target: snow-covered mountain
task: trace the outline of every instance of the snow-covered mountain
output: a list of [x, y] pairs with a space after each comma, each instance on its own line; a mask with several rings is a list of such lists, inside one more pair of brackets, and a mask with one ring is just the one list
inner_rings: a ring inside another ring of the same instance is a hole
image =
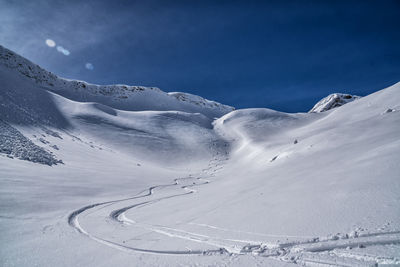
[[400, 263], [400, 177], [400, 83], [326, 112], [285, 113], [267, 109], [244, 109], [229, 112], [232, 108], [183, 93], [167, 93], [149, 88], [126, 90], [119, 86], [99, 86], [58, 78], [3, 48], [0, 61], [0, 226], [2, 245], [0, 252], [0, 266], [253, 266], [257, 265], [270, 266], [371, 266]]
[[339, 107], [347, 103], [351, 102], [360, 98], [360, 96], [350, 95], [351, 94], [333, 93], [335, 94], [331, 94], [317, 102], [314, 106], [309, 112], [322, 112], [335, 108]]
[[219, 117], [233, 110], [235, 108], [205, 99], [199, 96], [185, 93], [166, 93], [155, 87], [151, 87], [120, 85], [96, 85], [87, 83], [83, 81], [70, 80], [59, 77], [11, 51], [1, 46], [0, 47], [0, 65], [4, 68], [14, 73], [18, 73], [32, 81], [40, 87], [68, 98], [75, 101], [86, 102], [97, 102], [117, 109], [134, 111], [153, 110], [163, 111], [166, 110], [174, 110], [195, 113], [201, 113], [211, 118]]

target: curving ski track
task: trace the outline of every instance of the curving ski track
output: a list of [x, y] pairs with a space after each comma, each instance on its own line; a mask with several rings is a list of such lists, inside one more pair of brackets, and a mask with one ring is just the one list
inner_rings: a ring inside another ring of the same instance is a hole
[[[167, 196], [145, 201], [131, 205], [112, 211], [109, 216], [112, 220], [121, 223], [131, 224], [136, 222], [125, 217], [125, 212], [131, 209], [142, 206], [155, 203], [167, 199], [189, 195], [198, 191], [191, 187], [208, 184], [210, 181], [200, 177], [195, 178], [190, 175], [187, 177], [174, 179], [174, 182], [170, 184], [153, 186], [143, 191], [132, 197], [114, 200], [91, 204], [74, 211], [68, 216], [68, 224], [80, 233], [99, 243], [124, 251], [154, 254], [173, 255], [191, 255], [214, 254], [226, 253], [226, 251], [223, 247], [212, 250], [156, 250], [133, 247], [119, 243], [100, 237], [91, 234], [80, 225], [79, 220], [80, 215], [88, 211], [97, 207], [112, 204], [153, 196], [156, 189], [162, 189], [168, 187], [178, 186], [187, 192], [184, 193], [174, 194]], [[180, 183], [186, 180], [193, 180], [204, 181], [201, 183], [194, 183], [180, 186]], [[217, 158], [213, 158], [209, 164], [209, 168], [203, 169], [203, 173], [212, 169], [213, 161], [220, 162]], [[169, 234], [156, 229], [151, 229], [152, 231], [167, 235]], [[150, 229], [152, 227], [148, 226], [146, 228]], [[219, 166], [217, 162], [215, 167]]]
[[[298, 241], [283, 243], [270, 243], [259, 240], [244, 240], [229, 238], [219, 238], [158, 225], [139, 223], [127, 217], [125, 213], [129, 210], [173, 198], [186, 196], [197, 192], [193, 187], [210, 183], [210, 181], [201, 177], [190, 176], [176, 179], [170, 184], [153, 186], [132, 197], [102, 202], [85, 206], [71, 213], [68, 217], [68, 224], [82, 234], [97, 242], [122, 251], [166, 255], [197, 255], [234, 254], [239, 255], [250, 254], [303, 265], [312, 265], [355, 266], [365, 266], [371, 264], [400, 264], [400, 260], [396, 258], [389, 258], [374, 256], [353, 254], [343, 249], [371, 246], [400, 244], [400, 231], [393, 231], [362, 234], [351, 238], [331, 239], [299, 237]], [[137, 226], [153, 232], [171, 237], [202, 243], [216, 247], [216, 249], [206, 250], [156, 250], [130, 246], [103, 238], [92, 234], [79, 224], [79, 216], [97, 207], [141, 199], [145, 200], [140, 202], [110, 211], [109, 218], [113, 221], [121, 224]], [[161, 190], [168, 187], [176, 187], [187, 192], [169, 195], [149, 200], [144, 199], [153, 196], [157, 190]], [[208, 177], [214, 176], [215, 171], [221, 169], [220, 165], [223, 161], [215, 158], [210, 161], [209, 168], [203, 169], [203, 173], [209, 172]], [[218, 231], [233, 232], [237, 231], [201, 224], [196, 225], [214, 229]], [[273, 235], [259, 234], [259, 236], [277, 236]], [[197, 182], [187, 183], [194, 180]]]

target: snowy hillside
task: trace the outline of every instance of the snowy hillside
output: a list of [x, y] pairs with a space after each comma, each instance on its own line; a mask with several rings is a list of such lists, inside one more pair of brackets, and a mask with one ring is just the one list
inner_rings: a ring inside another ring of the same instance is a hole
[[185, 93], [165, 93], [157, 89], [119, 86], [101, 86], [61, 79], [1, 47], [0, 70], [0, 230], [1, 237], [0, 266], [377, 266], [400, 265], [400, 164], [400, 83], [326, 112], [335, 105], [328, 98], [311, 113], [285, 113], [267, 109], [244, 109], [230, 112], [232, 108]]
[[335, 108], [339, 107], [347, 103], [351, 102], [360, 98], [359, 96], [351, 95], [347, 94], [335, 93], [336, 94], [331, 94], [317, 102], [314, 106], [309, 112], [322, 112]]
[[32, 81], [39, 86], [75, 101], [88, 102], [98, 102], [118, 109], [134, 111], [147, 110], [174, 110], [188, 112], [196, 112], [201, 113], [211, 118], [218, 117], [233, 110], [234, 108], [190, 94], [182, 93], [166, 93], [155, 87], [151, 87], [120, 85], [96, 85], [87, 83], [82, 81], [70, 80], [61, 78], [52, 73], [47, 71], [0, 45], [0, 65], [4, 68], [11, 70], [18, 73]]

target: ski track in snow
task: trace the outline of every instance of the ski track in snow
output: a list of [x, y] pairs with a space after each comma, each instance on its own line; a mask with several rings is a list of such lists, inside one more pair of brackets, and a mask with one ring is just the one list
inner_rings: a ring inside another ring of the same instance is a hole
[[[95, 241], [113, 248], [127, 252], [134, 252], [151, 254], [174, 255], [215, 255], [219, 254], [232, 255], [242, 255], [249, 254], [309, 266], [320, 265], [337, 266], [374, 266], [378, 264], [400, 264], [400, 259], [377, 256], [351, 253], [349, 249], [370, 246], [400, 244], [400, 231], [380, 232], [360, 234], [355, 237], [320, 238], [316, 237], [267, 234], [232, 230], [205, 224], [187, 223], [194, 225], [225, 232], [250, 234], [259, 236], [272, 237], [297, 238], [298, 241], [283, 243], [269, 243], [262, 240], [255, 240], [215, 237], [160, 225], [140, 223], [126, 216], [127, 211], [173, 198], [187, 196], [197, 192], [195, 187], [211, 183], [206, 177], [213, 177], [215, 172], [223, 168], [223, 164], [228, 158], [213, 157], [210, 161], [208, 167], [202, 170], [201, 175], [190, 175], [186, 177], [174, 179], [173, 183], [153, 186], [132, 197], [102, 202], [85, 206], [71, 213], [68, 217], [68, 223], [80, 233]], [[139, 200], [143, 201], [113, 210], [109, 213], [109, 218], [113, 221], [124, 225], [137, 227], [170, 237], [206, 244], [216, 248], [205, 250], [191, 250], [187, 248], [183, 250], [154, 250], [130, 246], [91, 234], [89, 230], [84, 229], [79, 222], [79, 216], [83, 214], [89, 215], [114, 204]], [[169, 188], [185, 191], [149, 200], [144, 200], [155, 195], [157, 191], [161, 190]], [[101, 209], [92, 210], [97, 207]]]
[[[195, 177], [190, 175], [187, 177], [174, 179], [174, 182], [170, 184], [153, 186], [148, 189], [143, 191], [132, 197], [102, 202], [85, 206], [71, 213], [68, 217], [68, 224], [74, 228], [80, 233], [100, 243], [123, 251], [132, 252], [136, 252], [152, 254], [177, 255], [185, 255], [222, 254], [227, 252], [224, 248], [217, 244], [203, 240], [181, 235], [172, 234], [169, 232], [161, 230], [162, 228], [172, 230], [178, 231], [178, 230], [166, 227], [159, 227], [142, 224], [140, 227], [165, 235], [210, 244], [218, 247], [218, 249], [210, 250], [155, 250], [132, 247], [99, 237], [91, 234], [81, 226], [78, 219], [80, 215], [100, 206], [104, 207], [121, 202], [130, 201], [149, 197], [155, 194], [156, 189], [160, 189], [176, 186], [178, 189], [186, 191], [185, 193], [174, 194], [167, 196], [145, 201], [131, 205], [112, 211], [109, 216], [114, 221], [130, 225], [138, 223], [126, 217], [125, 212], [134, 208], [151, 204], [167, 199], [188, 195], [198, 192], [193, 187], [210, 183], [210, 181], [201, 177]], [[216, 171], [211, 167], [214, 163], [214, 168], [219, 167], [220, 162], [216, 157], [209, 161], [209, 167], [201, 172], [205, 173], [210, 170]], [[196, 181], [185, 185], [186, 180], [191, 181], [195, 180]], [[211, 173], [209, 177], [214, 176]], [[201, 181], [201, 183], [197, 183], [197, 181]], [[96, 212], [95, 210], [90, 213]]]

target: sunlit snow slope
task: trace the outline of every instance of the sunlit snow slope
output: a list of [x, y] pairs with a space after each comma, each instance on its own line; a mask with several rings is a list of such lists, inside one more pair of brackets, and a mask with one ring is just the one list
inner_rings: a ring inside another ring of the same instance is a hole
[[288, 114], [268, 109], [250, 109], [238, 110], [185, 93], [165, 93], [157, 89], [126, 86], [100, 86], [59, 78], [6, 49], [0, 48], [0, 233], [1, 239], [0, 266], [274, 266], [293, 266], [297, 264], [309, 266], [371, 266], [400, 263], [400, 83], [339, 107], [321, 112]]

